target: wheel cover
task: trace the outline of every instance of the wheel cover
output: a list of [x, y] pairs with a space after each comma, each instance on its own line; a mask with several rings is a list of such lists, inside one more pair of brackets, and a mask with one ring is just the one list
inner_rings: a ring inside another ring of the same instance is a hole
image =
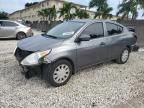
[[123, 61], [121, 62], [126, 62], [128, 59], [129, 55], [129, 51], [128, 50], [124, 50], [122, 54], [121, 60]]
[[55, 70], [54, 69], [53, 78], [56, 83], [61, 83], [65, 82], [68, 78], [70, 74], [70, 69], [66, 64], [62, 64], [62, 65], [57, 66]]
[[18, 33], [18, 39], [24, 39], [25, 38], [25, 34], [20, 33], [19, 35]]

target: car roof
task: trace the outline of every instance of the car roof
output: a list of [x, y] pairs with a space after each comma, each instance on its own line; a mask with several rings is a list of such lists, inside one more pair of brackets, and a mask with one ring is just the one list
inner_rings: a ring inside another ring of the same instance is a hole
[[6, 21], [13, 22], [17, 22], [13, 20], [0, 20], [1, 21]]
[[70, 20], [73, 21], [79, 22], [88, 23], [101, 22], [107, 22], [117, 24], [123, 27], [125, 27], [119, 23], [115, 21], [110, 20], [98, 19], [76, 19], [74, 20]]
[[1, 21], [6, 21], [15, 23], [19, 25], [20, 26], [26, 26], [14, 20], [0, 20]]
[[100, 22], [111, 21], [109, 20], [97, 19], [76, 19], [71, 21], [83, 22], [87, 23], [94, 22]]

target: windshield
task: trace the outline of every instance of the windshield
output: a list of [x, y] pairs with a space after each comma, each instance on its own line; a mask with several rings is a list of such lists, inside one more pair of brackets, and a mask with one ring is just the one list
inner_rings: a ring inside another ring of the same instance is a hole
[[46, 35], [49, 36], [51, 36], [52, 38], [52, 36], [56, 38], [59, 38], [64, 39], [72, 37], [84, 24], [83, 22], [79, 22], [69, 21], [70, 22], [65, 22], [61, 24], [60, 24], [57, 26], [48, 31]]
[[23, 25], [25, 25], [26, 24], [24, 20], [18, 20], [17, 22]]

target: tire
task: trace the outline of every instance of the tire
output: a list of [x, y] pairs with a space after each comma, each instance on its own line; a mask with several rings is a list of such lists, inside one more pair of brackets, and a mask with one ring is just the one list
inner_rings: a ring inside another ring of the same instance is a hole
[[[73, 72], [72, 66], [70, 62], [66, 60], [60, 60], [58, 61], [57, 61], [52, 64], [51, 65], [50, 67], [48, 66], [45, 67], [43, 71], [47, 73], [43, 73], [45, 74], [47, 78], [46, 78], [48, 82], [49, 83], [51, 83], [49, 84], [55, 87], [58, 87], [64, 85], [68, 82], [72, 75], [72, 70]], [[61, 74], [58, 73], [62, 72], [61, 73]]]
[[26, 34], [23, 32], [19, 32], [18, 34], [17, 32], [16, 38], [19, 40], [26, 38]]
[[130, 53], [130, 52], [129, 48], [124, 48], [121, 53], [119, 58], [116, 60], [118, 64], [124, 64], [128, 61]]

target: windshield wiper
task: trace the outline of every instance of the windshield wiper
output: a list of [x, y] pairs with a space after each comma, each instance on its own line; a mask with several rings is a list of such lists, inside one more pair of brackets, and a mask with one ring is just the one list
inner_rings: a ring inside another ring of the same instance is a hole
[[59, 37], [57, 37], [52, 35], [44, 34], [43, 35], [43, 36], [52, 37], [50, 38], [55, 38], [55, 39]]

